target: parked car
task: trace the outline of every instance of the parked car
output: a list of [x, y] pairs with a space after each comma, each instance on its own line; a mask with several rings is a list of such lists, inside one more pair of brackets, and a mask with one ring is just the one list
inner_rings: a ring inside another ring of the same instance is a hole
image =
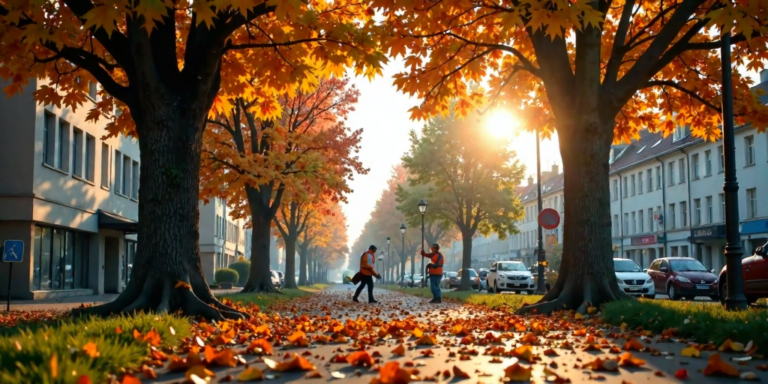
[[489, 271], [485, 269], [481, 269], [478, 271], [478, 275], [476, 278], [478, 285], [478, 290], [480, 291], [484, 290], [488, 290], [487, 280], [487, 276], [489, 272]]
[[647, 272], [653, 280], [656, 293], [666, 292], [670, 300], [678, 300], [682, 297], [691, 300], [698, 296], [707, 296], [714, 300], [718, 300], [718, 288], [717, 277], [703, 266], [698, 260], [688, 257], [665, 257], [653, 261], [650, 266]]
[[401, 286], [410, 286], [411, 278], [410, 274], [406, 273], [399, 279], [398, 278], [397, 284]]
[[634, 296], [641, 296], [650, 299], [655, 298], [655, 288], [653, 280], [648, 273], [644, 272], [640, 266], [634, 261], [630, 259], [614, 258], [613, 262], [619, 288], [628, 294]]
[[411, 280], [410, 281], [410, 286], [413, 287], [420, 287], [422, 283], [423, 277], [423, 275], [421, 274], [415, 274]]
[[278, 271], [272, 270], [271, 271], [271, 281], [272, 283], [276, 288], [280, 288], [282, 286]]
[[443, 289], [449, 289], [452, 283], [453, 284], [455, 285], [459, 283], [458, 278], [457, 280], [458, 272], [448, 271], [450, 272], [444, 272], [443, 277], [443, 279], [441, 279], [440, 286]]
[[[748, 304], [754, 304], [758, 299], [768, 297], [768, 242], [766, 244], [756, 249], [754, 255], [742, 259], [742, 267], [743, 289]], [[727, 284], [726, 267], [724, 266], [720, 272], [718, 281], [719, 285], [719, 293], [720, 301], [723, 302], [727, 296]]]
[[469, 273], [470, 283], [471, 289], [478, 289], [478, 285], [476, 279], [478, 275], [474, 269], [469, 269], [465, 270], [461, 268], [457, 273], [456, 280], [454, 284], [453, 279], [449, 285], [449, 288], [459, 288], [461, 283], [461, 278], [463, 273]]
[[279, 279], [281, 288], [282, 286], [283, 284], [284, 286], [284, 276], [283, 272], [279, 271], [277, 271], [277, 272]]
[[533, 294], [535, 287], [534, 276], [526, 267], [522, 262], [514, 261], [500, 261], [492, 263], [487, 278], [488, 292], [500, 293], [503, 291], [513, 291], [518, 294], [524, 291], [529, 294]]

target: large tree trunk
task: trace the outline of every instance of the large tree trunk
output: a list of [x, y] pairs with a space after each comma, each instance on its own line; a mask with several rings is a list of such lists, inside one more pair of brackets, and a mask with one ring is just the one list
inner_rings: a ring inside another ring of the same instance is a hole
[[298, 247], [299, 259], [299, 280], [298, 284], [301, 286], [308, 286], [307, 270], [308, 272], [308, 246], [303, 244]]
[[251, 207], [251, 214], [253, 226], [252, 231], [251, 265], [248, 279], [242, 291], [243, 293], [256, 292], [272, 293], [278, 292], [272, 282], [272, 278], [270, 264], [270, 250], [271, 236], [270, 219], [265, 218], [264, 212], [258, 210], [258, 203], [249, 199], [249, 207]]
[[472, 247], [472, 239], [473, 233], [470, 233], [470, 231], [462, 231], [462, 242], [463, 246], [462, 253], [462, 270], [463, 268], [460, 284], [459, 291], [471, 291], [471, 279], [468, 271], [471, 267]]
[[244, 315], [214, 299], [203, 274], [200, 260], [198, 219], [199, 166], [201, 151], [201, 139], [204, 114], [182, 104], [182, 97], [168, 96], [168, 92], [159, 91], [154, 95], [148, 95], [147, 100], [139, 103], [142, 108], [132, 108], [140, 137], [141, 165], [140, 171], [141, 201], [139, 205], [138, 247], [130, 279], [125, 290], [112, 302], [103, 305], [76, 310], [74, 314], [91, 314], [104, 316], [112, 314], [151, 311], [162, 313], [172, 313], [179, 311], [188, 316], [199, 316], [209, 319], [220, 320], [224, 317], [236, 318]]
[[288, 237], [289, 238], [284, 238], [285, 244], [285, 265], [286, 267], [284, 279], [285, 279], [285, 288], [289, 288], [294, 289], [298, 288], [295, 276], [296, 274], [296, 264], [295, 260], [296, 254], [296, 239]]

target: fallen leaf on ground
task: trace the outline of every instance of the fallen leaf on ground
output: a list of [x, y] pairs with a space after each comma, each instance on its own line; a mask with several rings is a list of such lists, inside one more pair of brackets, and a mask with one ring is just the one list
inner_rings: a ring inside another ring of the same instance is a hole
[[260, 338], [255, 340], [251, 342], [247, 348], [247, 352], [251, 353], [269, 355], [273, 355], [273, 348], [271, 344], [264, 338]]
[[685, 348], [681, 351], [681, 355], [685, 357], [700, 357], [701, 353], [698, 349], [692, 346], [688, 346], [690, 347]]
[[705, 376], [719, 375], [733, 377], [740, 377], [737, 368], [725, 361], [723, 361], [718, 353], [715, 353], [709, 356], [707, 365], [703, 372]]
[[96, 344], [92, 342], [88, 342], [82, 348], [85, 353], [92, 358], [96, 358], [100, 356], [100, 354], [98, 351], [97, 346]]
[[468, 378], [471, 376], [470, 375], [459, 368], [458, 366], [454, 365], [452, 370], [453, 374], [454, 377], [463, 378]]
[[208, 378], [212, 378], [215, 377], [215, 373], [207, 369], [201, 365], [197, 365], [190, 368], [185, 372], [185, 376], [188, 380], [193, 381], [192, 376], [196, 376], [204, 380]]
[[504, 378], [510, 381], [520, 381], [527, 382], [531, 380], [532, 374], [532, 369], [523, 367], [519, 363], [515, 363], [504, 369]]
[[287, 371], [297, 371], [301, 370], [306, 371], [316, 370], [315, 366], [310, 363], [307, 359], [294, 353], [292, 360], [286, 362], [282, 362], [278, 363], [273, 360], [267, 358], [263, 359], [264, 362], [271, 370], [280, 372]]
[[677, 370], [674, 376], [678, 379], [683, 380], [688, 378], [688, 373], [686, 369], [681, 369]]
[[356, 366], [360, 365], [369, 367], [375, 364], [373, 358], [365, 351], [358, 351], [352, 353], [348, 355], [346, 359], [349, 364]]
[[731, 341], [733, 340], [728, 339], [717, 349], [722, 352], [731, 351], [736, 352], [740, 352], [744, 351], [744, 344], [736, 342]]
[[125, 374], [122, 379], [121, 384], [141, 384], [141, 380], [137, 377], [129, 374]]
[[608, 358], [603, 359], [598, 357], [593, 361], [584, 365], [584, 368], [588, 368], [592, 370], [599, 371], [617, 371], [618, 369], [619, 363], [615, 360]]
[[243, 382], [260, 380], [264, 379], [263, 371], [255, 367], [248, 367], [237, 376], [237, 380]]
[[370, 384], [408, 384], [413, 378], [414, 370], [411, 369], [401, 368], [399, 362], [389, 362], [379, 369], [379, 377], [371, 380]]
[[425, 334], [415, 343], [418, 345], [437, 345], [437, 340], [435, 336]]
[[632, 355], [629, 350], [620, 356], [619, 365], [629, 367], [638, 367], [644, 365], [645, 361]]
[[405, 354], [405, 348], [402, 343], [400, 345], [391, 351], [392, 354], [397, 355], [404, 356]]
[[638, 351], [642, 351], [644, 347], [642, 343], [633, 338], [632, 338], [626, 342], [623, 348], [624, 350], [629, 351], [633, 350]]

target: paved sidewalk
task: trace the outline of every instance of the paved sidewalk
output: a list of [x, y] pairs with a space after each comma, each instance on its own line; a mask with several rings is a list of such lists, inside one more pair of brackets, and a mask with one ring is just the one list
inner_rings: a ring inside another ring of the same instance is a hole
[[[314, 330], [306, 335], [314, 341], [320, 335], [329, 335], [334, 323], [357, 329], [347, 342], [326, 344], [313, 342], [307, 347], [275, 347], [274, 356], [267, 357], [277, 362], [286, 362], [285, 355], [295, 353], [303, 356], [316, 367], [322, 378], [309, 381], [305, 372], [275, 372], [269, 370], [261, 357], [248, 354], [241, 355], [249, 366], [264, 370], [271, 382], [283, 383], [304, 382], [329, 382], [367, 384], [380, 375], [375, 369], [330, 361], [336, 354], [345, 356], [355, 351], [355, 339], [364, 341], [366, 351], [376, 359], [376, 367], [397, 360], [402, 368], [406, 363], [418, 369], [422, 381], [437, 381], [445, 383], [501, 383], [506, 368], [517, 363], [524, 369], [532, 369], [532, 382], [545, 383], [545, 376], [552, 380], [555, 374], [574, 383], [589, 381], [609, 383], [678, 383], [675, 373], [684, 368], [689, 378], [685, 381], [700, 383], [723, 383], [740, 381], [736, 379], [702, 375], [710, 352], [702, 352], [700, 358], [681, 357], [681, 352], [686, 344], [672, 340], [662, 341], [631, 334], [644, 351], [631, 351], [632, 356], [644, 360], [641, 367], [621, 367], [614, 371], [596, 371], [584, 366], [599, 358], [618, 359], [627, 340], [618, 338], [630, 335], [617, 328], [607, 328], [570, 320], [514, 316], [508, 312], [454, 303], [428, 304], [426, 299], [391, 291], [376, 289], [375, 296], [379, 304], [352, 303], [353, 286], [337, 284], [312, 296], [294, 300], [277, 309], [281, 314], [279, 325], [258, 320], [253, 324], [269, 324], [275, 336], [285, 340], [299, 324], [310, 325]], [[437, 345], [418, 345], [410, 329], [395, 339], [388, 334], [381, 338], [379, 332], [393, 325], [390, 321], [400, 319], [417, 325], [425, 333], [436, 337]], [[757, 370], [756, 366], [767, 361], [729, 361], [733, 357], [744, 358], [744, 354], [721, 353], [722, 358], [743, 372], [752, 372], [763, 381], [768, 380], [768, 372]], [[211, 368], [217, 376], [211, 382], [224, 379], [235, 381], [245, 366], [239, 365], [233, 368]], [[516, 347], [534, 344], [532, 363], [524, 362], [508, 355]], [[154, 383], [177, 383], [185, 377], [183, 372], [169, 373], [163, 367], [156, 371], [160, 376]], [[449, 333], [456, 324], [462, 324], [475, 340], [462, 346], [462, 337]], [[531, 342], [529, 332], [537, 323], [546, 325], [546, 329]], [[405, 346], [404, 356], [393, 355], [393, 350], [400, 344]], [[454, 366], [466, 373], [468, 378], [455, 377]], [[584, 351], [591, 334], [596, 346]], [[497, 351], [505, 351], [502, 356], [489, 356], [490, 351]], [[244, 351], [245, 345], [229, 345], [237, 351]], [[493, 339], [503, 334], [504, 338], [488, 344], [486, 339]], [[346, 377], [340, 379], [332, 379], [341, 374]], [[527, 329], [516, 331], [517, 325]]]
[[[118, 297], [118, 294], [104, 294], [100, 295], [95, 295], [68, 297], [57, 299], [29, 300], [11, 300], [11, 311], [24, 311], [47, 310], [68, 310], [79, 307], [81, 304], [96, 305], [112, 301]], [[231, 290], [215, 289], [212, 290], [214, 295], [240, 292], [240, 288], [230, 289]], [[6, 307], [6, 302], [3, 298], [0, 302], [0, 312], [4, 312]]]

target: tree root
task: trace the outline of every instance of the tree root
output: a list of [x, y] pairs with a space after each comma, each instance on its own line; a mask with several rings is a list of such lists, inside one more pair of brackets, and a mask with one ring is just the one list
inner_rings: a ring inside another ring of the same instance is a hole
[[271, 281], [267, 282], [255, 282], [249, 281], [243, 288], [240, 293], [274, 293], [283, 294], [275, 288]]
[[[620, 290], [616, 284], [611, 284], [610, 280], [602, 279], [598, 281], [592, 278], [588, 278], [583, 281], [577, 281], [576, 277], [564, 277], [567, 280], [558, 284], [538, 302], [532, 305], [527, 305], [522, 307], [516, 311], [516, 315], [547, 314], [561, 310], [574, 310], [578, 313], [587, 314], [589, 307], [598, 307], [605, 303], [618, 300], [622, 300], [630, 298], [626, 293]], [[560, 286], [564, 287], [561, 289], [557, 288]]]
[[75, 309], [71, 312], [73, 316], [96, 316], [103, 317], [115, 314], [133, 314], [143, 312], [155, 312], [160, 314], [177, 313], [192, 317], [200, 317], [210, 321], [218, 321], [228, 318], [235, 319], [248, 317], [247, 315], [223, 304], [214, 298], [203, 279], [192, 278], [189, 286], [177, 286], [178, 281], [163, 276], [150, 275], [142, 281], [138, 279], [132, 279], [124, 291], [112, 302], [97, 306]]

